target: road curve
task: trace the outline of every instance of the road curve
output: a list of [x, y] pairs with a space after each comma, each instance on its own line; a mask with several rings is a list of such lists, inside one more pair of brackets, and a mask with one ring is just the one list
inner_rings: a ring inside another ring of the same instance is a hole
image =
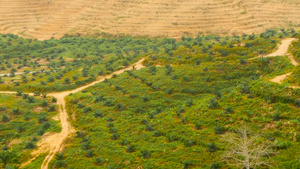
[[[110, 78], [114, 75], [117, 75], [122, 73], [128, 70], [132, 70], [134, 66], [134, 70], [138, 70], [144, 67], [142, 63], [144, 61], [144, 57], [137, 62], [126, 68], [117, 71], [112, 73], [112, 74], [105, 76], [99, 77], [99, 79], [89, 84], [80, 87], [73, 90], [55, 93], [49, 93], [48, 96], [51, 96], [57, 98], [57, 103], [59, 106], [59, 118], [61, 123], [62, 129], [63, 130], [59, 133], [47, 133], [42, 136], [41, 140], [37, 143], [38, 149], [34, 150], [32, 153], [34, 157], [28, 161], [22, 164], [21, 167], [25, 166], [29, 164], [38, 157], [39, 154], [49, 152], [47, 156], [45, 158], [42, 164], [41, 169], [48, 169], [49, 164], [51, 160], [52, 160], [56, 153], [62, 151], [64, 145], [64, 141], [73, 133], [75, 132], [75, 130], [72, 126], [69, 120], [68, 114], [66, 110], [65, 97], [72, 93], [75, 93], [81, 91], [98, 83]], [[0, 93], [7, 94], [16, 94], [16, 92], [10, 91], [0, 91]], [[32, 93], [29, 94], [33, 95]]]

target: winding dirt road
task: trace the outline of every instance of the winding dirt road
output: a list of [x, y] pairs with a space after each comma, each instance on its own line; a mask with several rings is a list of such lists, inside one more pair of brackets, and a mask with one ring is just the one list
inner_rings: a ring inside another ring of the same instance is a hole
[[[256, 59], [262, 57], [268, 57], [283, 56], [287, 56], [290, 61], [294, 66], [298, 66], [300, 64], [293, 58], [292, 54], [288, 53], [288, 49], [290, 45], [292, 42], [293, 41], [298, 40], [294, 38], [286, 38], [288, 39], [284, 39], [280, 42], [282, 43], [278, 45], [278, 49], [272, 53], [267, 55], [259, 56], [252, 58], [248, 59], [251, 60]], [[269, 81], [277, 83], [282, 84], [282, 81], [287, 77], [293, 73], [291, 72], [285, 74], [277, 76]], [[299, 88], [299, 86], [288, 86], [291, 88]]]
[[[66, 110], [65, 101], [65, 97], [72, 93], [75, 93], [81, 91], [98, 83], [110, 78], [114, 75], [117, 75], [123, 73], [124, 71], [131, 70], [132, 70], [134, 66], [134, 70], [138, 70], [144, 67], [142, 63], [145, 59], [143, 58], [131, 66], [115, 72], [110, 75], [106, 76], [99, 77], [99, 79], [89, 84], [70, 91], [66, 91], [57, 93], [49, 93], [48, 96], [51, 96], [57, 98], [57, 103], [59, 106], [59, 118], [61, 122], [62, 130], [60, 133], [47, 133], [42, 136], [41, 140], [37, 143], [38, 148], [32, 152], [33, 158], [26, 162], [21, 165], [21, 166], [25, 166], [27, 165], [37, 158], [39, 154], [49, 152], [42, 164], [41, 169], [48, 169], [48, 165], [55, 155], [55, 154], [63, 150], [65, 140], [72, 134], [76, 131], [75, 130], [72, 126], [69, 120], [68, 114]], [[4, 91], [0, 91], [0, 93], [7, 94], [14, 94], [17, 92]]]
[[[67, 111], [66, 113], [65, 102], [65, 97], [72, 93], [75, 93], [81, 91], [98, 83], [110, 78], [114, 75], [117, 75], [123, 73], [123, 72], [128, 70], [132, 70], [132, 66], [124, 69], [115, 72], [110, 75], [102, 77], [101, 77], [96, 81], [93, 82], [89, 84], [70, 91], [55, 93], [47, 94], [56, 98], [57, 98], [57, 103], [60, 107], [59, 114], [62, 127], [62, 132], [60, 133], [55, 134], [45, 138], [46, 139], [42, 139], [41, 146], [39, 146], [39, 150], [49, 149], [50, 151], [48, 155], [46, 157], [42, 164], [41, 169], [48, 169], [49, 162], [53, 159], [54, 155], [62, 150], [64, 141], [66, 140], [68, 136], [75, 132], [74, 128], [72, 127], [70, 122], [69, 119]], [[144, 58], [140, 60], [137, 63], [133, 64], [136, 70], [143, 68], [142, 62], [144, 61]]]
[[270, 57], [281, 56], [285, 56], [287, 54], [289, 46], [290, 46], [291, 42], [297, 40], [294, 38], [286, 38], [288, 39], [284, 39], [280, 42], [282, 43], [278, 45], [278, 49], [272, 53], [265, 56], [263, 57]]
[[[55, 155], [58, 152], [62, 151], [64, 145], [64, 141], [72, 134], [76, 131], [71, 125], [65, 105], [65, 97], [72, 93], [75, 93], [83, 90], [105, 80], [110, 78], [114, 75], [120, 74], [127, 70], [132, 70], [132, 66], [124, 69], [117, 71], [112, 74], [107, 76], [101, 77], [98, 80], [86, 85], [70, 91], [66, 91], [57, 93], [51, 93], [47, 95], [57, 98], [57, 103], [59, 106], [59, 117], [61, 122], [62, 128], [62, 133], [47, 133], [43, 135], [41, 140], [38, 143], [38, 149], [31, 154], [35, 157], [21, 165], [24, 166], [28, 164], [36, 158], [40, 154], [49, 152], [42, 164], [41, 169], [48, 169], [48, 165]], [[289, 45], [290, 45], [292, 41], [297, 39], [291, 38], [287, 39], [284, 39], [276, 51], [270, 54], [264, 56], [262, 57], [269, 57], [282, 56], [287, 55]], [[291, 72], [286, 74], [278, 76], [269, 81], [275, 82], [281, 84], [281, 81], [291, 74]], [[142, 61], [143, 63], [144, 59], [142, 59], [133, 65], [136, 70], [143, 68]], [[292, 55], [288, 55], [288, 57], [293, 65], [298, 66], [298, 63], [293, 59]], [[15, 94], [16, 92], [3, 91], [2, 93], [11, 94]], [[248, 60], [252, 60], [263, 56], [254, 57]], [[292, 88], [300, 88], [297, 86], [289, 86]]]
[[[288, 57], [290, 61], [294, 66], [298, 66], [299, 64], [293, 57], [292, 55], [288, 53], [288, 49], [293, 40], [298, 40], [294, 38], [289, 38], [281, 41], [281, 43], [278, 47], [278, 49], [274, 52], [262, 57], [267, 57], [284, 56], [288, 56]], [[269, 81], [274, 82], [279, 84], [282, 84], [282, 81], [287, 77], [293, 73], [291, 72], [285, 74], [277, 76]], [[300, 88], [299, 86], [290, 86], [290, 88]], [[251, 58], [254, 59], [262, 56], [257, 56], [259, 57]]]

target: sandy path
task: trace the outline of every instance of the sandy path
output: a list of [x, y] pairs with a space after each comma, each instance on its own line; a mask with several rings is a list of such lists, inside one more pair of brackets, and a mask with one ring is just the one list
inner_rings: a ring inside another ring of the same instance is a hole
[[282, 82], [285, 78], [291, 74], [291, 72], [281, 75], [277, 76], [273, 79], [269, 80], [276, 83], [282, 84]]
[[[248, 59], [251, 60], [256, 59], [262, 57], [270, 57], [281, 56], [285, 56], [287, 54], [289, 46], [290, 45], [292, 41], [296, 40], [298, 39], [292, 38], [286, 38], [288, 39], [283, 39], [281, 42], [281, 44], [278, 44], [278, 49], [272, 53], [265, 55], [263, 55]], [[289, 58], [291, 60], [292, 64], [298, 64], [293, 58], [291, 54]]]
[[[278, 49], [274, 52], [270, 54], [263, 56], [259, 56], [254, 58], [248, 59], [250, 60], [255, 59], [261, 57], [269, 57], [282, 56], [286, 56], [288, 54], [288, 57], [291, 62], [294, 66], [298, 66], [299, 65], [296, 61], [290, 53], [289, 55], [288, 53], [288, 49], [292, 41], [296, 40], [298, 39], [293, 38], [290, 38], [282, 40], [280, 45], [278, 45]], [[280, 84], [282, 84], [282, 81], [288, 76], [292, 74], [292, 72], [290, 72], [285, 74], [277, 76], [273, 79], [269, 80], [271, 81]], [[290, 86], [290, 88], [300, 88], [299, 86]]]
[[[75, 93], [81, 91], [98, 83], [110, 78], [114, 75], [117, 75], [122, 73], [127, 70], [132, 70], [132, 66], [124, 69], [117, 71], [112, 74], [107, 76], [101, 77], [96, 81], [93, 82], [89, 84], [70, 91], [68, 91], [57, 93], [51, 93], [47, 95], [55, 97], [57, 98], [57, 103], [60, 107], [59, 114], [62, 127], [62, 132], [60, 133], [54, 134], [49, 137], [42, 139], [41, 145], [39, 149], [40, 151], [40, 148], [43, 152], [45, 148], [51, 151], [49, 153], [46, 157], [42, 164], [41, 169], [48, 169], [49, 162], [53, 159], [54, 155], [62, 150], [64, 141], [66, 140], [69, 135], [75, 132], [74, 128], [71, 125], [65, 106], [65, 97], [72, 93]], [[143, 68], [142, 62], [145, 60], [143, 58], [136, 63], [132, 65], [134, 65], [136, 70]]]
[[291, 62], [294, 66], [298, 66], [299, 65], [297, 61], [293, 58], [292, 54], [291, 53], [288, 57]]
[[[41, 140], [38, 143], [38, 149], [33, 152], [34, 158], [21, 165], [24, 166], [28, 164], [36, 158], [39, 154], [49, 152], [42, 164], [41, 169], [48, 169], [49, 162], [52, 160], [56, 153], [60, 152], [63, 148], [64, 142], [70, 134], [74, 133], [75, 131], [70, 122], [65, 106], [65, 97], [72, 93], [75, 93], [81, 91], [98, 83], [110, 78], [115, 74], [120, 74], [127, 70], [132, 70], [132, 66], [124, 69], [117, 71], [112, 74], [107, 76], [101, 77], [98, 80], [86, 85], [70, 91], [66, 91], [57, 93], [51, 93], [47, 96], [52, 96], [57, 98], [57, 103], [59, 106], [59, 117], [61, 122], [62, 128], [62, 133], [47, 133], [43, 135]], [[292, 41], [296, 39], [290, 38], [288, 39], [284, 39], [276, 51], [263, 57], [267, 57], [282, 56], [286, 55], [288, 51], [288, 48]], [[269, 81], [275, 82], [281, 84], [281, 81], [291, 74], [291, 72], [283, 75], [277, 76], [273, 79]], [[140, 69], [144, 67], [142, 63], [144, 59], [140, 59], [137, 63], [133, 64], [136, 70]], [[298, 64], [293, 58], [291, 54], [288, 57], [293, 65], [297, 66]], [[3, 91], [5, 92], [0, 92], [1, 93], [11, 94], [15, 94], [16, 92]], [[300, 88], [297, 86], [289, 86], [292, 88]], [[263, 56], [257, 56], [259, 57], [251, 58], [250, 60], [261, 57]]]
[[[134, 68], [136, 70], [143, 68], [142, 62], [144, 61], [144, 58], [143, 58], [131, 66], [121, 70], [119, 70], [109, 75], [102, 77], [101, 76], [98, 80], [86, 85], [70, 91], [66, 91], [57, 93], [49, 93], [48, 96], [52, 96], [56, 98], [57, 98], [57, 103], [59, 106], [59, 116], [61, 123], [62, 129], [61, 133], [45, 133], [37, 144], [38, 148], [32, 152], [33, 158], [26, 162], [20, 166], [24, 166], [28, 164], [38, 157], [39, 154], [49, 152], [42, 164], [41, 169], [48, 169], [48, 165], [55, 155], [57, 153], [63, 150], [64, 142], [66, 140], [68, 136], [69, 136], [76, 131], [75, 130], [72, 126], [69, 120], [68, 114], [66, 110], [65, 101], [65, 97], [72, 93], [75, 93], [81, 91], [98, 83], [110, 78], [114, 75], [117, 75], [123, 73], [124, 71], [131, 70]], [[0, 91], [0, 93], [9, 94], [16, 94], [16, 92], [4, 91]]]
[[278, 46], [278, 49], [274, 52], [265, 56], [266, 57], [282, 56], [285, 56], [287, 54], [288, 50], [289, 47], [292, 41], [297, 40], [294, 38], [286, 38], [288, 39], [284, 39], [280, 42], [282, 43]]

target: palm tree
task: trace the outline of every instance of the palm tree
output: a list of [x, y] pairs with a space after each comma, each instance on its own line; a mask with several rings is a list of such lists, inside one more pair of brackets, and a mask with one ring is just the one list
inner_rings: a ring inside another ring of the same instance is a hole
[[4, 169], [6, 165], [10, 163], [14, 164], [15, 163], [19, 163], [18, 159], [20, 155], [13, 151], [9, 150], [5, 151], [1, 151], [0, 154], [0, 160], [2, 161]]

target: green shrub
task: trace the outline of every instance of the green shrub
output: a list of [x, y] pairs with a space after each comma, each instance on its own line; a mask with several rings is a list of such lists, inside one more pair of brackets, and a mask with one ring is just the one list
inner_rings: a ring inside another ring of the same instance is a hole
[[211, 143], [207, 144], [207, 151], [211, 153], [218, 151], [218, 149], [219, 149], [215, 143]]
[[136, 149], [134, 145], [128, 145], [126, 149], [126, 152], [131, 153], [136, 151]]
[[25, 149], [32, 149], [36, 148], [36, 146], [32, 141], [28, 141], [25, 145]]
[[226, 132], [224, 131], [228, 130], [224, 127], [219, 125], [215, 127], [215, 134], [222, 134]]

